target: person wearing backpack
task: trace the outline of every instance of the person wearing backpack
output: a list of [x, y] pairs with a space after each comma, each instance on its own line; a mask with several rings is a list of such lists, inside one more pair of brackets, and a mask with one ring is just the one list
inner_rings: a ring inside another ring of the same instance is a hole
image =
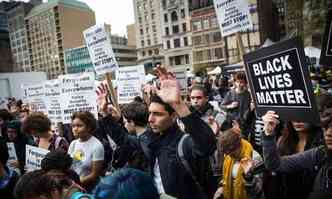
[[[179, 85], [174, 75], [168, 72], [163, 68], [158, 67], [156, 71], [161, 81], [160, 90], [157, 90], [157, 95], [151, 97], [151, 102], [149, 106], [149, 128], [146, 133], [146, 138], [140, 143], [148, 148], [145, 152], [148, 157], [150, 157], [149, 162], [151, 169], [151, 174], [158, 190], [159, 194], [167, 194], [178, 199], [208, 199], [213, 198], [204, 189], [204, 185], [195, 178], [200, 175], [196, 173], [195, 165], [195, 161], [209, 157], [216, 150], [216, 139], [210, 127], [194, 113], [192, 113], [181, 98]], [[194, 176], [187, 170], [180, 158], [178, 152], [178, 146], [184, 134], [182, 130], [178, 126], [176, 120], [179, 118], [184, 125], [185, 131], [189, 136], [183, 139], [183, 157], [186, 161], [193, 172]], [[203, 173], [208, 171], [199, 171]]]

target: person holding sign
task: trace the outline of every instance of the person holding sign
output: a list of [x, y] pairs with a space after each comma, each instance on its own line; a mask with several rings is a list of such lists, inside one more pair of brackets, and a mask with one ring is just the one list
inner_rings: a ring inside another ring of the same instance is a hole
[[80, 177], [81, 182], [84, 188], [90, 191], [92, 190], [98, 181], [103, 172], [104, 154], [104, 148], [102, 144], [93, 134], [95, 133], [97, 126], [97, 122], [93, 114], [89, 112], [75, 112], [72, 117], [72, 131], [76, 139], [70, 145], [68, 150], [68, 154], [73, 158], [73, 163], [72, 168]]
[[17, 120], [13, 120], [8, 123], [7, 128], [8, 141], [14, 143], [14, 147], [16, 152], [17, 160], [11, 160], [9, 161], [9, 165], [20, 170], [21, 174], [25, 173], [24, 172], [24, 170], [26, 155], [26, 145], [34, 145], [34, 142], [32, 138], [26, 135], [21, 132], [21, 122]]
[[13, 193], [14, 189], [14, 187], [18, 179], [18, 174], [13, 170], [7, 167], [7, 162], [9, 157], [7, 144], [3, 138], [0, 138], [0, 194], [1, 198], [8, 199], [14, 199]]
[[273, 171], [284, 173], [291, 173], [295, 171], [312, 170], [319, 169], [318, 173], [315, 178], [313, 188], [308, 198], [310, 199], [319, 198], [321, 199], [326, 198], [332, 198], [332, 178], [331, 174], [332, 168], [332, 107], [324, 107], [324, 109], [321, 113], [321, 122], [324, 132], [325, 146], [323, 145], [314, 148], [294, 155], [280, 157], [277, 151], [276, 141], [274, 131], [275, 128], [279, 122], [279, 116], [273, 111], [268, 111], [263, 117], [264, 124], [263, 145], [263, 150], [266, 167]]
[[45, 150], [53, 151], [57, 149], [63, 149], [61, 150], [67, 151], [68, 147], [68, 143], [64, 138], [53, 133], [52, 134], [51, 127], [51, 122], [49, 118], [47, 116], [40, 112], [37, 112], [30, 114], [23, 123], [23, 132], [24, 132], [33, 136], [36, 138], [36, 145], [40, 148], [47, 149]]

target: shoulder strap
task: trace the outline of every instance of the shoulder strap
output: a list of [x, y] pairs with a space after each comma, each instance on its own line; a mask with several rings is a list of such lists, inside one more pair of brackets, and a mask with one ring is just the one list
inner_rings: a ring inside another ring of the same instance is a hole
[[189, 138], [189, 134], [185, 133], [181, 138], [178, 144], [177, 150], [178, 156], [182, 164], [186, 170], [191, 176], [195, 183], [199, 188], [200, 189], [202, 189], [200, 184], [198, 183], [197, 179], [192, 170], [189, 163], [185, 158], [184, 156], [184, 152], [183, 147], [184, 141], [188, 136]]
[[56, 150], [59, 146], [61, 141], [62, 141], [62, 137], [61, 136], [57, 136], [55, 142], [55, 148]]

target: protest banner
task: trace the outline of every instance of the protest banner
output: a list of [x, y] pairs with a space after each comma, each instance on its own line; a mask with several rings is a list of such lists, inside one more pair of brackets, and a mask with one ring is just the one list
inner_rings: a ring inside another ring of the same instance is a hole
[[218, 21], [222, 36], [225, 37], [230, 35], [241, 31], [245, 31], [252, 28], [252, 23], [250, 15], [249, 8], [247, 0], [214, 0], [214, 5], [217, 16]]
[[321, 65], [332, 66], [332, 11], [330, 10], [327, 15], [325, 31], [324, 37], [323, 38], [321, 55], [320, 59], [320, 63]]
[[47, 110], [48, 117], [51, 121], [52, 122], [52, 126], [55, 126], [57, 122], [62, 122], [62, 112], [60, 102], [61, 93], [60, 92], [60, 83], [58, 79], [53, 79], [55, 80], [49, 80], [44, 82], [44, 86], [45, 98], [44, 100]]
[[272, 110], [279, 114], [282, 120], [298, 121], [314, 123], [319, 122], [319, 117], [313, 93], [311, 82], [309, 76], [309, 72], [304, 60], [304, 52], [302, 44], [299, 38], [294, 38], [271, 46], [266, 48], [260, 49], [254, 52], [244, 55], [245, 65], [248, 76], [249, 83], [256, 107], [256, 112], [258, 116], [264, 115], [268, 110]]
[[105, 74], [109, 72], [113, 72], [117, 70], [118, 68], [118, 64], [115, 57], [111, 46], [111, 42], [109, 36], [110, 33], [107, 32], [104, 24], [100, 25], [96, 25], [91, 27], [83, 32], [87, 47], [93, 64], [97, 75], [100, 75]]
[[61, 108], [63, 112], [62, 122], [65, 124], [71, 123], [71, 117], [74, 112], [81, 111], [88, 111], [95, 115], [96, 119], [98, 115], [97, 110], [97, 95], [95, 91], [94, 78], [94, 73], [90, 72], [88, 73], [73, 74], [67, 75], [63, 75], [59, 77], [61, 84], [60, 89], [61, 87]]
[[26, 162], [25, 169], [28, 171], [33, 171], [41, 168], [41, 161], [46, 155], [49, 151], [49, 150], [44, 149], [36, 147], [30, 145], [26, 145]]
[[7, 143], [9, 157], [8, 160], [9, 161], [14, 160], [18, 160], [17, 157], [16, 151], [15, 148], [14, 143], [10, 142]]
[[25, 85], [27, 84], [22, 85], [23, 93], [23, 94], [27, 104], [28, 103], [33, 112], [42, 112], [46, 114], [47, 114], [47, 110], [44, 99], [45, 99], [44, 85], [41, 83], [39, 84], [33, 84]]
[[118, 71], [116, 76], [117, 78], [117, 82], [118, 100], [119, 104], [122, 104], [131, 102], [137, 96], [143, 97], [142, 96], [142, 85], [144, 84], [145, 74], [145, 70], [143, 65], [137, 65], [139, 66], [120, 67]]

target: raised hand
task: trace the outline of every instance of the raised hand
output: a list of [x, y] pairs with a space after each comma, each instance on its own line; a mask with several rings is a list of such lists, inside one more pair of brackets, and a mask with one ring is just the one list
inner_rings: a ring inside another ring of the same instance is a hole
[[181, 95], [180, 86], [173, 73], [169, 72], [164, 68], [159, 65], [155, 70], [155, 74], [157, 75], [160, 80], [160, 89], [156, 91], [157, 95], [161, 98], [163, 102], [168, 103], [177, 113], [180, 117], [184, 117], [189, 115], [191, 113], [189, 109], [186, 105], [184, 101], [182, 100]]
[[273, 132], [277, 125], [280, 123], [278, 119], [280, 117], [273, 111], [268, 111], [262, 118], [264, 125], [264, 129], [265, 135], [270, 136], [268, 135], [273, 135]]
[[109, 94], [107, 85], [103, 83], [101, 83], [98, 87], [96, 91], [97, 95], [97, 102], [99, 109], [102, 114], [106, 114], [109, 113], [107, 105], [108, 105], [108, 98]]
[[169, 72], [164, 68], [160, 66], [156, 66], [158, 67], [154, 70], [156, 75], [157, 75], [160, 80], [160, 88], [161, 89], [157, 90], [157, 94], [164, 102], [169, 104], [171, 105], [175, 104], [179, 104], [181, 101], [181, 97], [180, 86], [173, 73]]

